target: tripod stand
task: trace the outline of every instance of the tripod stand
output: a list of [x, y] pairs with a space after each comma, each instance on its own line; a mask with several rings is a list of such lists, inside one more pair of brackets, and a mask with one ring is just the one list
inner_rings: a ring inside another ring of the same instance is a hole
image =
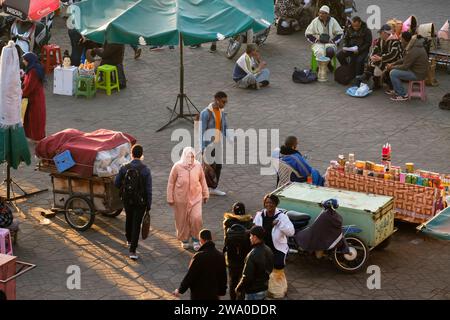
[[[9, 162], [7, 164], [7, 176], [6, 178], [3, 182], [3, 184], [6, 184], [6, 200], [7, 202], [11, 202], [20, 199], [29, 197], [38, 194], [48, 191], [48, 189], [40, 190], [34, 192], [28, 193], [15, 182], [11, 177], [10, 169], [11, 169]], [[18, 196], [14, 196], [15, 192], [14, 194], [13, 186], [16, 186], [23, 194]], [[11, 197], [11, 192], [12, 190], [13, 197]]]
[[[178, 95], [177, 94], [177, 99], [173, 108], [172, 109], [168, 108], [172, 113], [168, 123], [167, 123], [155, 132], [159, 132], [163, 130], [178, 119], [184, 119], [189, 121], [193, 123], [194, 119], [199, 113], [199, 111], [189, 98], [184, 92], [184, 52], [183, 37], [181, 32], [179, 36], [180, 58], [180, 91]], [[191, 112], [190, 104], [197, 112], [197, 114]], [[184, 113], [184, 108], [185, 104], [188, 110], [188, 113]], [[177, 107], [179, 104], [179, 112], [177, 112]]]

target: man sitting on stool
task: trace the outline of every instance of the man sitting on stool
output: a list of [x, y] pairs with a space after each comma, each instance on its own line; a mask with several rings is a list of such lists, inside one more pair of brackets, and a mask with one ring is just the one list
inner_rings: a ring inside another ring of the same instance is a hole
[[348, 58], [350, 58], [350, 63], [354, 66], [356, 75], [363, 75], [365, 63], [368, 56], [372, 41], [372, 34], [366, 23], [362, 21], [360, 17], [356, 16], [352, 18], [352, 22], [351, 26], [346, 33], [344, 39], [344, 48], [338, 52], [337, 57], [341, 65], [349, 65]]
[[313, 20], [305, 31], [305, 35], [308, 41], [312, 43], [312, 50], [317, 60], [319, 60], [326, 56], [326, 57], [330, 58], [330, 63], [328, 64], [328, 68], [333, 72], [333, 67], [331, 63], [331, 59], [335, 56], [337, 49], [337, 44], [342, 40], [343, 34], [343, 30], [335, 18], [329, 16], [330, 8], [327, 6], [322, 6], [319, 11], [319, 15]]

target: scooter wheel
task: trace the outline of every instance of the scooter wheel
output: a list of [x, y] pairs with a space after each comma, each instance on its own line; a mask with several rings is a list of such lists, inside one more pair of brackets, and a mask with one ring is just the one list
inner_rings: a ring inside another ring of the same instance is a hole
[[345, 254], [337, 250], [337, 248], [333, 249], [332, 258], [333, 262], [338, 269], [343, 272], [348, 273], [356, 273], [360, 271], [364, 268], [368, 261], [369, 255], [369, 250], [364, 241], [359, 238], [355, 236], [349, 236], [345, 238], [350, 250], [350, 254]]

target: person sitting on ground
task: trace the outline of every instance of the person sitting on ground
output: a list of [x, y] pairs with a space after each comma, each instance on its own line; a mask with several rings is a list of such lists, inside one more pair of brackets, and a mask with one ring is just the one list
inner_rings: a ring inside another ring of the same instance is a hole
[[315, 18], [306, 29], [305, 34], [308, 41], [312, 43], [312, 51], [318, 61], [326, 57], [330, 58], [330, 64], [329, 62], [328, 67], [332, 72], [333, 68], [331, 60], [335, 55], [337, 50], [337, 44], [342, 40], [343, 34], [343, 30], [335, 18], [334, 18], [329, 15], [331, 9], [325, 5], [320, 8], [318, 17]]
[[373, 81], [375, 85], [375, 88], [381, 88], [384, 81], [392, 90], [392, 85], [389, 78], [388, 73], [384, 72], [388, 64], [393, 63], [402, 58], [403, 54], [403, 50], [400, 42], [394, 34], [390, 25], [384, 24], [379, 31], [380, 37], [376, 41], [372, 54], [369, 59], [368, 66], [361, 80], [366, 83], [368, 81], [373, 77]]
[[424, 80], [427, 76], [429, 65], [429, 60], [424, 44], [424, 38], [419, 35], [413, 35], [409, 32], [403, 32], [401, 38], [402, 45], [405, 49], [405, 53], [403, 59], [399, 60], [392, 64], [387, 65], [387, 70], [390, 71], [390, 77], [394, 90], [390, 92], [392, 95], [391, 100], [396, 101], [401, 101], [408, 100], [408, 96], [401, 82], [404, 81], [415, 81]]
[[372, 43], [372, 34], [366, 23], [362, 21], [360, 17], [356, 16], [352, 18], [351, 27], [347, 31], [344, 38], [344, 48], [351, 48], [355, 51], [350, 51], [342, 49], [338, 52], [337, 57], [341, 65], [347, 65], [349, 64], [348, 60], [350, 59], [350, 63], [355, 69], [355, 75], [362, 75], [364, 71], [364, 66], [369, 53], [370, 48]]
[[298, 150], [298, 141], [297, 137], [293, 136], [288, 136], [285, 141], [285, 144], [280, 148], [279, 159], [287, 164], [299, 173], [301, 177], [299, 178], [294, 174], [291, 175], [291, 181], [296, 182], [306, 182], [308, 176], [311, 176], [313, 185], [324, 186], [324, 178], [320, 175], [319, 171], [311, 167], [311, 166], [303, 156]]
[[236, 294], [235, 289], [241, 277], [244, 266], [245, 259], [251, 248], [251, 246], [247, 231], [253, 226], [253, 219], [250, 214], [246, 214], [245, 207], [243, 203], [238, 202], [232, 205], [232, 213], [225, 213], [223, 222], [224, 234], [224, 245], [223, 252], [225, 255], [229, 273], [230, 300], [242, 300], [243, 297], [238, 297]]
[[268, 86], [270, 73], [266, 67], [267, 63], [261, 59], [260, 55], [255, 44], [248, 44], [245, 53], [236, 61], [233, 72], [233, 80], [237, 83], [238, 87], [243, 88], [249, 88], [258, 89], [261, 87]]

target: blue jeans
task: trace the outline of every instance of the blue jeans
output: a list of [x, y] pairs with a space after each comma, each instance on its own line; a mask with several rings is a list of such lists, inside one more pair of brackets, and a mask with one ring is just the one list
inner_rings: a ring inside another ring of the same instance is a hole
[[261, 291], [261, 292], [245, 294], [245, 300], [263, 300], [267, 297], [266, 296], [267, 291]]
[[403, 80], [412, 81], [417, 80], [417, 78], [415, 74], [411, 71], [407, 71], [403, 70], [394, 69], [390, 71], [390, 77], [395, 93], [400, 96], [405, 96], [408, 94], [407, 93], [401, 82]]

